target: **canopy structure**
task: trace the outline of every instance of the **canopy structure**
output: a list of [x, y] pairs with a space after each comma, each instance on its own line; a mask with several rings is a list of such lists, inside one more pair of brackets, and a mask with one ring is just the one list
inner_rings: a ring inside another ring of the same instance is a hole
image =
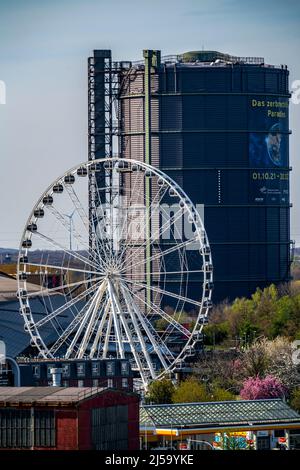
[[289, 407], [285, 402], [280, 399], [268, 399], [266, 400], [251, 400], [247, 401], [243, 400], [218, 402], [188, 403], [160, 405], [146, 405], [141, 407], [140, 418], [140, 426], [141, 434], [147, 432], [157, 434], [161, 434], [179, 436], [183, 434], [212, 433], [219, 432], [225, 430], [233, 430], [289, 428], [300, 428], [300, 415]]

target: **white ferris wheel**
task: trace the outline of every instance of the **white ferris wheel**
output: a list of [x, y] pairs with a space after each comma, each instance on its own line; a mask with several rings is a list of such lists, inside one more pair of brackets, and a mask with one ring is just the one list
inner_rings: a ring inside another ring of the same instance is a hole
[[[20, 312], [24, 320], [24, 327], [31, 337], [31, 345], [37, 348], [41, 358], [97, 359], [128, 358], [134, 371], [146, 388], [150, 381], [160, 378], [173, 370], [192, 352], [199, 340], [210, 309], [213, 278], [211, 252], [202, 220], [193, 203], [176, 182], [159, 170], [142, 162], [114, 157], [81, 163], [54, 181], [41, 196], [29, 216], [21, 239], [18, 268]], [[28, 289], [28, 282], [36, 284], [36, 290]]]

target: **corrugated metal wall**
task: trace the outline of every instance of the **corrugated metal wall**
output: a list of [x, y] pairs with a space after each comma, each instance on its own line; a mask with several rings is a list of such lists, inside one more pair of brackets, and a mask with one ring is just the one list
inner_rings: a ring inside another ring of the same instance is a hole
[[128, 450], [128, 405], [117, 405], [117, 406], [102, 408], [98, 408], [92, 409], [92, 443], [95, 450]]

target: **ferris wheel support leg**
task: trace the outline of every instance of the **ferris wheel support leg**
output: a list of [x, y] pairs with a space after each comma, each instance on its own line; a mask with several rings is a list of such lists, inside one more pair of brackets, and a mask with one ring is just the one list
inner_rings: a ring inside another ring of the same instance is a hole
[[92, 311], [96, 303], [97, 303], [98, 295], [96, 294], [93, 300], [87, 310], [83, 318], [82, 322], [75, 335], [66, 353], [66, 358], [70, 358], [75, 349], [75, 346], [86, 325], [86, 323], [91, 314]]
[[131, 302], [131, 300], [126, 291], [121, 284], [121, 290], [123, 294], [128, 311], [129, 314], [134, 326], [135, 330], [137, 334], [147, 363], [149, 368], [152, 379], [156, 379], [156, 376], [151, 359], [149, 354], [142, 334], [140, 328], [136, 319], [135, 312], [134, 308]]
[[150, 330], [150, 329], [144, 320], [143, 315], [139, 310], [138, 307], [133, 298], [132, 297], [131, 301], [133, 308], [147, 335], [155, 351], [161, 362], [163, 367], [168, 370], [168, 366], [161, 352], [160, 347], [157, 343]]
[[[104, 308], [104, 312], [100, 321], [100, 323], [93, 343], [91, 348], [89, 357], [92, 359], [95, 355], [96, 351], [97, 351], [99, 342], [101, 338], [102, 334], [105, 324], [111, 304], [110, 299], [108, 299], [107, 302], [106, 306]], [[109, 316], [108, 322], [111, 322], [111, 316]], [[108, 336], [108, 331], [107, 331], [105, 339], [106, 340]]]
[[90, 337], [91, 336], [96, 323], [96, 319], [97, 315], [99, 312], [99, 307], [103, 297], [103, 295], [105, 291], [107, 283], [105, 279], [99, 288], [97, 295], [97, 300], [94, 305], [92, 314], [88, 323], [87, 329], [86, 330], [78, 352], [77, 357], [81, 359], [84, 355], [85, 350], [88, 346]]
[[110, 297], [111, 305], [111, 310], [113, 317], [115, 330], [116, 332], [118, 346], [119, 352], [121, 358], [125, 358], [124, 347], [121, 334], [121, 327], [117, 312], [117, 297], [113, 288], [112, 282], [108, 278], [108, 289]]
[[148, 385], [148, 381], [145, 373], [144, 368], [138, 353], [135, 347], [134, 343], [127, 320], [124, 315], [119, 299], [114, 286], [112, 282], [111, 284], [111, 289], [115, 299], [117, 307], [119, 311], [119, 316], [120, 318], [131, 349], [132, 354], [135, 360], [139, 370], [143, 383], [145, 389], [146, 389]]
[[[109, 315], [109, 318], [106, 333], [104, 344], [102, 357], [105, 358], [107, 358], [107, 355], [109, 347], [109, 341], [112, 325], [112, 315]], [[108, 307], [109, 309], [109, 306]]]

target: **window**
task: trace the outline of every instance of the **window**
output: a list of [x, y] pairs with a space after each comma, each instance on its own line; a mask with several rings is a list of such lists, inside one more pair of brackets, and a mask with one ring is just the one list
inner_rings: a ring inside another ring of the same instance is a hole
[[[32, 446], [41, 447], [55, 447], [56, 436], [55, 435], [55, 423], [54, 410], [40, 410], [34, 409], [33, 420], [32, 418], [30, 410], [18, 409], [2, 409], [0, 412], [0, 448], [28, 448]], [[30, 426], [34, 423], [34, 431], [33, 433]]]
[[98, 387], [99, 386], [99, 382], [98, 379], [93, 379], [93, 383], [92, 381], [93, 385], [93, 387]]
[[34, 445], [37, 447], [55, 447], [55, 421], [54, 410], [44, 410], [46, 411], [38, 410], [34, 410]]
[[83, 363], [77, 363], [77, 376], [80, 377], [84, 377], [85, 375], [85, 364]]
[[106, 370], [107, 376], [114, 376], [115, 374], [115, 363], [113, 362], [107, 362], [106, 366]]
[[70, 376], [70, 364], [62, 364], [62, 376], [66, 378], [69, 378]]
[[126, 378], [122, 378], [122, 388], [128, 388], [128, 379]]
[[84, 387], [84, 381], [82, 380], [78, 380], [78, 387]]
[[300, 430], [290, 430], [290, 449], [292, 450], [296, 449], [299, 450], [300, 448]]
[[267, 437], [257, 437], [257, 450], [270, 450], [270, 438], [269, 436]]
[[27, 448], [32, 446], [32, 435], [30, 432], [30, 425], [31, 421], [30, 410], [1, 409], [0, 412], [0, 448]]
[[36, 378], [40, 378], [40, 365], [33, 365], [32, 367], [33, 377]]
[[112, 388], [113, 386], [113, 379], [109, 378], [107, 381], [107, 387]]
[[98, 362], [92, 362], [92, 375], [95, 376], [99, 376], [100, 374], [100, 363]]
[[52, 378], [51, 369], [52, 369], [56, 366], [53, 364], [48, 364], [47, 367], [47, 376], [48, 378]]
[[121, 362], [121, 375], [129, 375], [129, 366], [128, 362]]

